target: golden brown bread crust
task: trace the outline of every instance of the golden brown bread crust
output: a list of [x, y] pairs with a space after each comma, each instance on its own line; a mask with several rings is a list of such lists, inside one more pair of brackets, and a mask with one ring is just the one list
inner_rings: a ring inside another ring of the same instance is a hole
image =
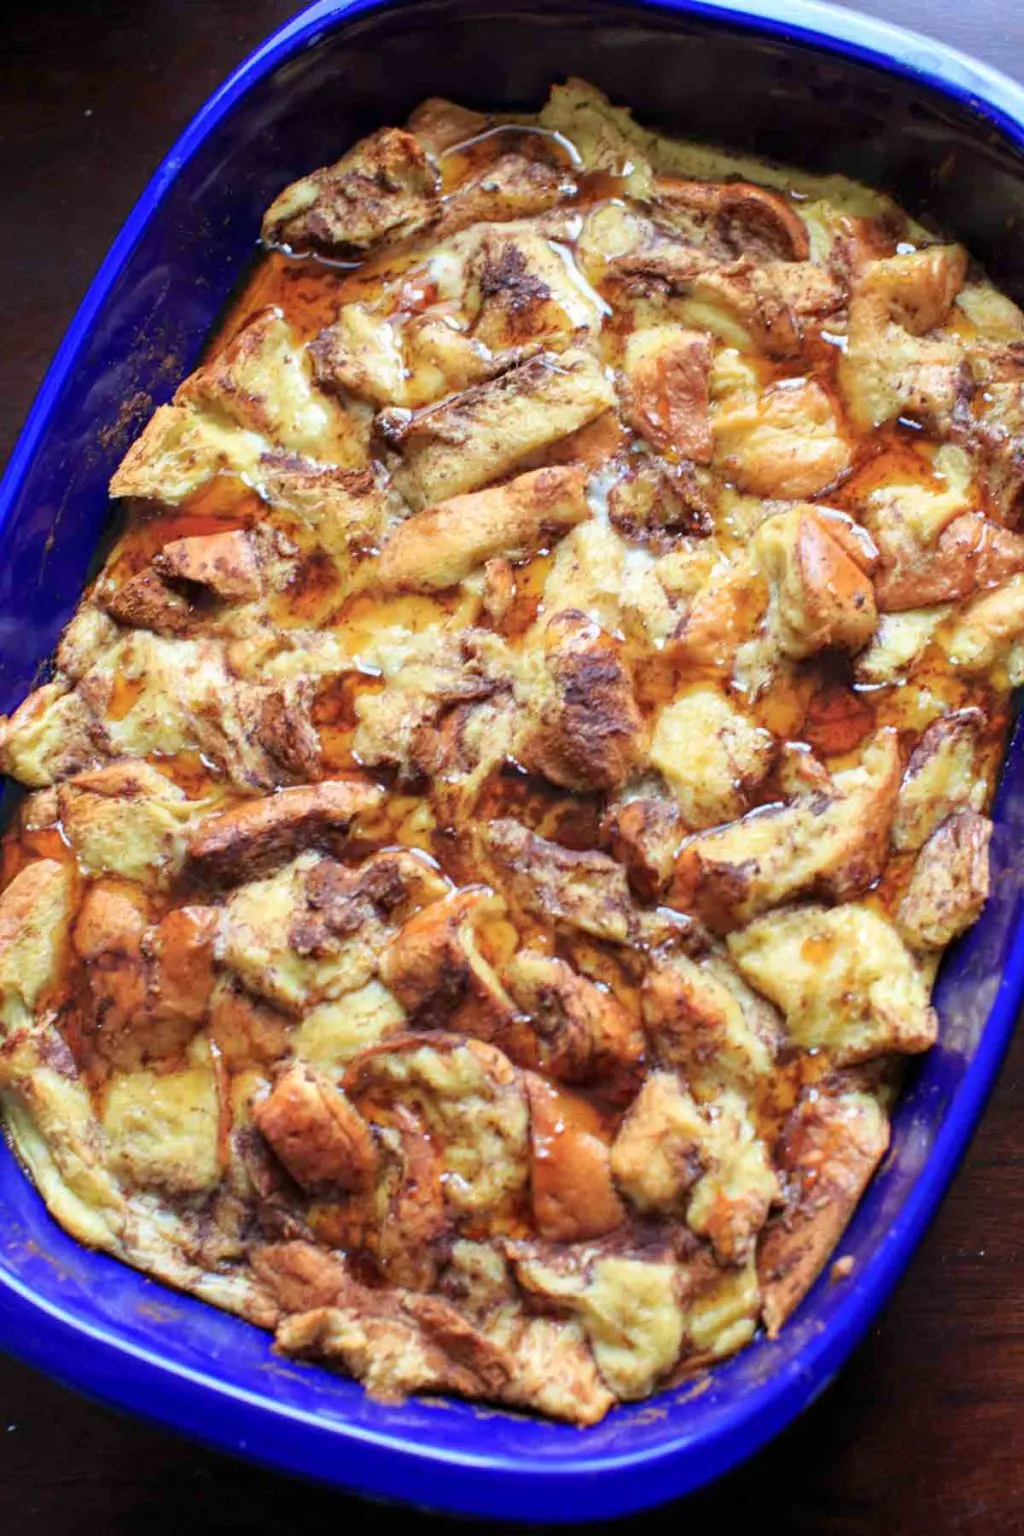
[[810, 253], [807, 228], [793, 207], [778, 195], [748, 182], [711, 183], [660, 177], [654, 185], [653, 200], [661, 218], [678, 232], [697, 237], [694, 243], [720, 248], [725, 256], [745, 255], [763, 260], [805, 261]]
[[453, 586], [494, 556], [510, 555], [519, 559], [591, 515], [584, 495], [585, 475], [581, 467], [572, 465], [536, 470], [517, 477], [504, 485], [452, 498], [413, 514], [396, 528], [381, 551], [377, 574], [381, 585], [410, 589], [429, 589]]
[[529, 1023], [537, 1048], [540, 1068], [549, 1076], [570, 1083], [597, 1083], [628, 1098], [642, 1069], [643, 1040], [634, 1017], [613, 995], [575, 971], [566, 961], [523, 948], [509, 962], [501, 974], [506, 987]]
[[264, 218], [265, 255], [200, 365], [147, 425], [112, 479], [126, 525], [59, 644], [53, 674], [0, 727], [0, 765], [30, 789], [6, 836], [0, 894], [0, 1103], [14, 1141], [56, 1217], [80, 1238], [274, 1330], [279, 1350], [346, 1370], [382, 1399], [445, 1391], [586, 1426], [781, 1327], [824, 1264], [884, 1150], [899, 1058], [929, 1049], [941, 1029], [929, 997], [940, 949], [977, 917], [989, 889], [989, 807], [1013, 689], [1024, 677], [1024, 318], [968, 261], [875, 192], [657, 138], [584, 81], [568, 80], [533, 119], [485, 116], [437, 98], [281, 191]]
[[890, 1135], [887, 1120], [872, 1098], [856, 1092], [835, 1094], [816, 1093], [803, 1100], [794, 1111], [783, 1133], [778, 1158], [786, 1186], [786, 1206], [767, 1228], [759, 1250], [758, 1267], [764, 1294], [763, 1313], [768, 1332], [773, 1338], [814, 1281], [835, 1246], [873, 1172], [887, 1150]]
[[191, 582], [208, 588], [221, 598], [236, 599], [252, 598], [258, 596], [262, 588], [258, 547], [251, 533], [243, 530], [236, 530], [224, 533], [192, 536], [170, 541], [154, 556], [153, 567], [164, 579]]
[[610, 263], [609, 279], [626, 297], [669, 306], [673, 299], [688, 297], [723, 306], [748, 338], [752, 348], [774, 359], [790, 358], [800, 354], [800, 325], [779, 284], [767, 271], [746, 258], [720, 262], [695, 247], [664, 243], [642, 253], [619, 256]]
[[288, 1172], [304, 1189], [313, 1190], [328, 1185], [355, 1192], [371, 1186], [377, 1166], [377, 1155], [370, 1128], [338, 1090], [306, 1068], [294, 1065], [279, 1075], [270, 1096], [258, 1107], [254, 1122]]
[[382, 797], [378, 788], [365, 780], [347, 779], [321, 782], [308, 788], [287, 790], [263, 799], [246, 802], [201, 822], [189, 841], [188, 858], [194, 876], [214, 884], [231, 885], [260, 876], [309, 847], [342, 847], [356, 818], [373, 810]]
[[612, 389], [588, 352], [569, 352], [558, 358], [545, 354], [513, 366], [491, 382], [479, 385], [416, 413], [386, 412], [377, 417], [377, 428], [386, 443], [399, 453], [401, 463], [394, 473], [397, 486], [416, 509], [477, 488], [518, 465], [525, 457], [593, 420], [613, 403]]
[[667, 326], [644, 332], [634, 332], [627, 340], [624, 364], [624, 414], [628, 422], [659, 451], [672, 449], [682, 457], [703, 464], [711, 461], [714, 445], [709, 416], [709, 382], [711, 366], [711, 345], [705, 333]]
[[607, 1145], [595, 1131], [598, 1120], [584, 1100], [578, 1100], [530, 1072], [525, 1078], [531, 1125], [531, 1163], [530, 1182], [533, 1226], [539, 1237], [556, 1242], [582, 1242], [602, 1236], [622, 1226], [624, 1211], [613, 1187]]
[[954, 813], [933, 832], [918, 854], [907, 890], [901, 900], [897, 915], [900, 927], [909, 944], [918, 949], [942, 949], [977, 920], [990, 891], [989, 848], [992, 826], [988, 819], [969, 809]]
[[554, 616], [545, 627], [543, 649], [553, 688], [552, 696], [536, 710], [536, 719], [521, 736], [517, 751], [522, 764], [564, 788], [574, 790], [611, 790], [622, 784], [639, 759], [643, 734], [643, 720], [635, 700], [631, 678], [622, 658], [622, 647], [581, 612], [570, 610]]
[[523, 219], [543, 214], [571, 197], [575, 189], [573, 178], [565, 170], [525, 156], [513, 153], [500, 156], [479, 173], [466, 179], [446, 201], [433, 233], [440, 237], [449, 236], [476, 223]]
[[834, 779], [830, 792], [797, 797], [790, 805], [769, 805], [719, 829], [695, 836], [680, 849], [672, 891], [686, 909], [700, 911], [706, 922], [721, 931], [797, 896], [817, 896], [836, 902], [847, 901], [867, 890], [878, 878], [888, 856], [890, 828], [896, 809], [901, 763], [895, 732], [881, 732], [864, 753], [862, 767]]
[[414, 134], [388, 127], [364, 139], [335, 164], [284, 189], [264, 216], [262, 234], [267, 243], [284, 242], [296, 249], [313, 249], [339, 256], [354, 256], [381, 240], [414, 233], [435, 218], [439, 210], [437, 174]]
[[490, 1039], [511, 1016], [511, 1004], [496, 974], [477, 948], [474, 930], [478, 922], [502, 909], [492, 892], [482, 887], [469, 887], [428, 905], [406, 922], [381, 957], [381, 977], [402, 1005], [416, 1021], [431, 1017], [448, 1020], [457, 1014], [464, 1030], [472, 1023], [471, 1032]]

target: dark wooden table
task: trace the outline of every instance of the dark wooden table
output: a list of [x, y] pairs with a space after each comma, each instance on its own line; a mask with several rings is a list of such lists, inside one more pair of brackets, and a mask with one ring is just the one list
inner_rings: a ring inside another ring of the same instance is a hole
[[[650, 1529], [734, 1529], [746, 1516], [753, 1529], [848, 1536], [1003, 1536], [1024, 1526], [1024, 1032], [1013, 1048], [981, 1130], [934, 1228], [882, 1322], [833, 1387], [787, 1434], [742, 1470], [683, 1506], [635, 1522]], [[94, 270], [159, 158], [205, 97], [260, 38], [298, 7], [286, 0], [34, 0], [0, 27], [0, 183], [7, 208], [0, 258], [0, 458], [8, 452], [42, 374]], [[292, 1531], [314, 1536], [369, 1513], [367, 1506], [242, 1465], [92, 1405], [13, 1362], [0, 1359], [0, 1530], [7, 1536], [66, 1533]], [[1024, 0], [863, 0], [861, 8], [933, 34], [1024, 77]], [[448, 1528], [448, 1522], [423, 1518], [419, 1530]]]

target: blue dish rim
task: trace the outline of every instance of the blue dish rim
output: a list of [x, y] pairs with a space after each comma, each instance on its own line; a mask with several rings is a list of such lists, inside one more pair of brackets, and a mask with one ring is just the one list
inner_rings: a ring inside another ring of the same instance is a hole
[[[985, 1029], [923, 1168], [894, 1222], [883, 1251], [873, 1258], [871, 1284], [852, 1291], [841, 1313], [786, 1366], [717, 1417], [714, 1429], [700, 1439], [701, 1467], [683, 1466], [697, 1445], [687, 1438], [632, 1453], [588, 1455], [582, 1436], [579, 1456], [568, 1465], [497, 1453], [455, 1453], [356, 1425], [332, 1423], [165, 1358], [157, 1349], [143, 1349], [105, 1326], [86, 1324], [0, 1271], [0, 1338], [21, 1359], [83, 1392], [221, 1448], [274, 1467], [376, 1494], [463, 1512], [539, 1520], [579, 1521], [635, 1511], [694, 1490], [765, 1445], [823, 1390], [866, 1331], [902, 1274], [933, 1215], [968, 1144], [1006, 1051], [1024, 995], [1024, 938], [1017, 931]], [[1024, 153], [1024, 87], [966, 55], [908, 30], [816, 0], [625, 0], [636, 9], [716, 23], [757, 35], [781, 38], [915, 82], [970, 108]], [[338, 26], [371, 11], [400, 8], [405, 0], [318, 0], [276, 30], [242, 62], [193, 118], [145, 188], [87, 291], [37, 394], [0, 485], [0, 539], [26, 472], [103, 305], [175, 176], [253, 84]], [[354, 1443], [361, 1449], [358, 1466], [336, 1465], [339, 1450]], [[435, 1477], [440, 1467], [459, 1470], [458, 1486], [442, 1489]], [[641, 1468], [646, 1476], [642, 1489], [632, 1479]]]

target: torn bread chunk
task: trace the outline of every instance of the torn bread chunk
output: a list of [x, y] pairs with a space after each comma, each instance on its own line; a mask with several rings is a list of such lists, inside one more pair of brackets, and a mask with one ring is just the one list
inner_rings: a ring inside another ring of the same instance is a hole
[[223, 1172], [223, 1145], [219, 1130], [221, 1114], [219, 1080], [206, 1042], [200, 1039], [193, 1044], [186, 1065], [157, 1073], [147, 1068], [115, 1074], [108, 1088], [101, 1121], [109, 1141], [111, 1168], [135, 1186], [162, 1190], [175, 1195], [196, 1195], [212, 1190]]
[[960, 599], [1001, 584], [1024, 569], [1024, 539], [977, 514], [969, 514], [956, 518], [941, 532], [933, 547], [908, 565], [894, 564], [882, 570], [876, 583], [876, 596], [880, 610], [889, 612], [923, 608]]
[[295, 576], [298, 548], [276, 531], [255, 529], [189, 537], [170, 542], [154, 558], [149, 566], [114, 588], [102, 580], [96, 588], [96, 602], [120, 624], [170, 636], [245, 633], [255, 622], [257, 600], [285, 587]]
[[534, 1229], [541, 1238], [557, 1242], [579, 1242], [595, 1239], [617, 1229], [627, 1216], [613, 1186], [607, 1144], [600, 1134], [600, 1117], [586, 1101], [529, 1072], [524, 1078], [530, 1111], [531, 1160], [530, 1185]]
[[371, 1128], [376, 1156], [374, 1177], [359, 1190], [345, 1191], [320, 1185], [308, 1207], [308, 1227], [320, 1242], [333, 1249], [360, 1252], [361, 1271], [378, 1276], [382, 1284], [426, 1292], [436, 1285], [446, 1239], [450, 1239], [453, 1217], [444, 1198], [444, 1172], [437, 1144], [432, 1139], [420, 1112], [404, 1103], [390, 1101], [386, 1104], [362, 1102], [358, 1109]]
[[498, 1221], [519, 1198], [528, 1177], [529, 1110], [521, 1076], [500, 1050], [479, 1041], [441, 1032], [399, 1036], [364, 1053], [349, 1066], [343, 1085], [348, 1095], [373, 1120], [368, 1101], [402, 1104], [420, 1115], [441, 1158], [446, 1202], [458, 1215]]
[[889, 1126], [884, 1112], [873, 1095], [852, 1090], [833, 1093], [817, 1091], [804, 1097], [786, 1123], [777, 1155], [785, 1193], [785, 1208], [769, 1222], [759, 1247], [757, 1263], [763, 1298], [763, 1317], [770, 1337], [774, 1337], [813, 1284], [836, 1245], [874, 1171], [889, 1147]]
[[830, 909], [813, 906], [788, 909], [762, 917], [727, 939], [730, 955], [747, 982], [782, 1009], [789, 1038], [805, 1048], [828, 1047], [840, 1064], [858, 1063], [888, 1052], [914, 1054], [928, 1049], [935, 1041], [938, 1027], [934, 1011], [929, 1005], [927, 983], [912, 954], [891, 923], [866, 906], [853, 903]]
[[99, 594], [98, 601], [118, 623], [127, 627], [145, 629], [164, 636], [185, 636], [199, 632], [204, 626], [204, 618], [186, 594], [166, 584], [156, 571], [150, 568], [136, 574], [113, 592]]
[[603, 310], [602, 301], [580, 281], [563, 244], [521, 220], [513, 224], [477, 227], [456, 243], [465, 252], [466, 263], [463, 303], [474, 343], [495, 358], [512, 358], [527, 348], [543, 346], [556, 353], [570, 346], [585, 347], [595, 346]]
[[400, 336], [391, 318], [376, 314], [363, 303], [357, 301], [342, 306], [335, 321], [318, 334], [309, 349], [317, 382], [326, 391], [339, 394], [343, 391], [376, 404], [404, 400], [406, 395], [406, 372]]
[[881, 554], [875, 585], [879, 608], [887, 612], [903, 612], [960, 600], [1004, 583], [1020, 571], [1024, 556], [1024, 538], [985, 516], [979, 508], [981, 497], [970, 456], [962, 447], [946, 444], [936, 451], [929, 467], [922, 459], [920, 477], [875, 489], [866, 498], [860, 513]]
[[620, 1126], [611, 1150], [611, 1166], [617, 1186], [639, 1211], [685, 1215], [689, 1193], [706, 1169], [701, 1150], [701, 1136], [706, 1127], [693, 1101], [672, 1072], [653, 1072], [648, 1076]]
[[713, 530], [712, 510], [713, 496], [708, 474], [701, 474], [688, 459], [678, 461], [649, 455], [628, 464], [625, 471], [609, 489], [607, 499], [609, 518], [618, 531], [634, 538], [670, 530], [703, 538]]
[[618, 1398], [627, 1401], [647, 1396], [659, 1378], [666, 1376], [678, 1358], [685, 1337], [680, 1278], [673, 1263], [626, 1256], [599, 1256], [581, 1264], [525, 1255], [513, 1262], [518, 1283], [527, 1291], [564, 1312], [577, 1315], [585, 1328], [595, 1360], [606, 1385]]
[[501, 376], [544, 350], [554, 353], [594, 344], [601, 317], [601, 302], [576, 278], [564, 245], [543, 237], [530, 222], [519, 219], [507, 224], [478, 224], [442, 244], [405, 274], [400, 289], [372, 303], [356, 300], [341, 307], [336, 319], [317, 336], [309, 350], [320, 386], [344, 401], [347, 395], [389, 407], [422, 408], [452, 394]]
[[948, 430], [958, 403], [970, 392], [970, 377], [963, 347], [954, 331], [942, 329], [966, 275], [967, 255], [958, 245], [936, 245], [871, 262], [854, 286], [850, 302], [847, 346], [839, 364], [839, 381], [850, 416], [861, 429], [876, 427], [902, 413], [943, 434]]
[[109, 488], [112, 497], [140, 497], [172, 504], [180, 502], [217, 474], [253, 475], [268, 444], [258, 433], [243, 430], [194, 409], [189, 403], [175, 401], [157, 408], [142, 434], [131, 446], [111, 480]]
[[780, 1019], [775, 1009], [745, 982], [723, 951], [715, 950], [698, 961], [679, 953], [657, 959], [644, 978], [641, 997], [645, 1037], [658, 1064], [677, 1068], [697, 1091], [711, 1094], [724, 1085], [750, 1091], [770, 1075], [781, 1039]]
[[658, 451], [670, 450], [687, 460], [703, 464], [710, 462], [714, 447], [709, 416], [709, 381], [711, 369], [711, 348], [706, 334], [679, 326], [663, 326], [632, 332], [626, 340], [623, 370], [625, 388], [624, 413], [627, 420]]
[[376, 808], [383, 799], [380, 789], [366, 780], [352, 779], [322, 782], [309, 788], [285, 790], [269, 797], [240, 804], [203, 821], [189, 839], [188, 854], [191, 870], [196, 877], [217, 884], [230, 885], [262, 875], [309, 847], [334, 848], [343, 845], [356, 819]]
[[974, 707], [956, 711], [934, 722], [921, 736], [909, 760], [899, 791], [892, 827], [893, 845], [902, 851], [919, 848], [951, 813], [961, 810], [982, 811], [987, 803], [988, 789], [980, 758], [981, 737], [986, 725], [984, 712]]
[[836, 409], [823, 387], [813, 379], [786, 378], [761, 389], [754, 369], [740, 354], [727, 350], [717, 358], [711, 380], [712, 407], [708, 418], [713, 447], [707, 456], [740, 491], [758, 496], [797, 499], [818, 495], [843, 480], [853, 463], [852, 451], [840, 425]]
[[511, 1406], [526, 1408], [585, 1427], [600, 1421], [615, 1402], [597, 1369], [585, 1332], [578, 1322], [541, 1316], [528, 1316], [509, 1325], [492, 1327], [492, 1334], [505, 1343], [513, 1358], [513, 1377], [503, 1394], [503, 1400]]
[[379, 851], [355, 869], [309, 850], [273, 874], [237, 887], [226, 902], [220, 959], [242, 986], [291, 1017], [308, 1020], [311, 1010], [359, 993], [375, 978], [388, 939], [415, 910], [441, 897], [449, 887], [428, 860], [408, 849]]
[[770, 1164], [764, 1144], [757, 1135], [752, 1116], [743, 1098], [728, 1088], [718, 1096], [703, 1135], [701, 1157], [705, 1170], [692, 1189], [686, 1219], [691, 1230], [708, 1240], [720, 1262], [741, 1265], [752, 1257], [756, 1240], [779, 1193], [778, 1179]]
[[768, 621], [784, 654], [799, 660], [829, 645], [855, 653], [865, 646], [874, 632], [878, 617], [871, 575], [878, 555], [869, 537], [848, 521], [808, 505], [779, 513], [763, 521], [753, 538], [755, 558], [770, 583], [773, 601]]
[[650, 748], [650, 765], [659, 770], [675, 793], [685, 825], [697, 831], [740, 816], [749, 803], [750, 796], [770, 770], [777, 748], [771, 733], [754, 725], [716, 689], [695, 689], [666, 707], [657, 717]]
[[239, 601], [259, 597], [264, 587], [263, 566], [270, 552], [255, 532], [236, 530], [220, 534], [196, 535], [170, 541], [154, 558], [153, 567], [163, 579], [199, 585], [225, 601]]
[[313, 385], [306, 356], [296, 345], [293, 332], [279, 311], [269, 308], [250, 319], [225, 347], [186, 380], [175, 396], [175, 402], [189, 404], [201, 412], [220, 413], [239, 428], [260, 434], [268, 443], [288, 451], [337, 462], [336, 454], [350, 434], [350, 422]]
[[684, 1325], [687, 1343], [681, 1367], [688, 1372], [705, 1367], [741, 1348], [752, 1340], [759, 1325], [761, 1313], [761, 1293], [755, 1260], [752, 1255], [741, 1265], [722, 1268], [701, 1263], [699, 1258], [689, 1271], [691, 1297], [684, 1311]]
[[527, 1017], [537, 1050], [539, 1067], [550, 1076], [569, 1083], [597, 1083], [629, 1090], [637, 1075], [643, 1054], [643, 1041], [637, 1022], [612, 993], [575, 971], [565, 960], [524, 948], [511, 958], [501, 973], [503, 981], [518, 1009]]
[[500, 377], [417, 413], [391, 413], [377, 421], [385, 440], [396, 450], [400, 461], [394, 472], [394, 482], [414, 507], [419, 508], [476, 489], [512, 469], [529, 454], [566, 436], [597, 417], [615, 402], [611, 385], [590, 353], [569, 351], [558, 355], [543, 355], [514, 367]]
[[[95, 1114], [89, 1091], [76, 1072], [73, 1058], [57, 1026], [44, 1017], [10, 1028], [0, 1051], [0, 1081], [6, 1130], [20, 1156], [33, 1171], [41, 1193], [53, 1215], [79, 1242], [120, 1256], [125, 1250], [124, 1240], [129, 1208], [118, 1177], [109, 1166], [110, 1147]], [[195, 1283], [200, 1274], [193, 1270], [187, 1277]], [[176, 1278], [186, 1278], [179, 1263]]]
[[933, 831], [919, 852], [909, 882], [895, 916], [903, 936], [914, 949], [942, 949], [978, 919], [990, 890], [989, 853], [992, 825], [988, 819], [969, 809], [953, 813]]
[[272, 510], [282, 509], [289, 517], [289, 532], [301, 545], [309, 541], [347, 569], [353, 554], [375, 549], [404, 509], [380, 465], [346, 469], [309, 463], [294, 455], [279, 453], [264, 455], [259, 466], [259, 486]]
[[716, 675], [731, 674], [744, 647], [757, 639], [764, 627], [763, 622], [770, 606], [770, 588], [764, 576], [748, 558], [732, 564], [724, 562], [713, 567], [706, 582], [694, 595], [678, 625], [670, 644], [672, 653], [680, 663], [702, 673]]
[[376, 924], [366, 924], [365, 932], [335, 931], [329, 922], [317, 920], [308, 934], [310, 906], [307, 882], [321, 862], [318, 854], [306, 853], [271, 876], [236, 887], [226, 903], [222, 955], [223, 966], [247, 990], [294, 1018], [302, 1017], [307, 1010], [360, 989], [374, 978], [378, 962], [372, 944], [382, 936]]
[[611, 1166], [618, 1186], [640, 1211], [682, 1215], [695, 1234], [709, 1239], [720, 1262], [745, 1263], [778, 1193], [778, 1184], [740, 1096], [729, 1090], [722, 1091], [709, 1111], [697, 1103], [672, 1072], [651, 1073], [622, 1123], [612, 1149]]
[[503, 903], [484, 887], [469, 887], [427, 905], [403, 925], [381, 957], [381, 979], [420, 1027], [426, 1024], [455, 1028], [487, 1039], [498, 1033], [514, 1012], [512, 1002], [494, 969], [479, 948], [478, 931], [487, 920], [503, 916]]
[[955, 622], [936, 638], [953, 666], [968, 675], [985, 673], [1007, 654], [1007, 648], [1024, 636], [1024, 573], [1017, 573], [1005, 585], [975, 597], [959, 610]]
[[805, 261], [810, 253], [807, 229], [796, 208], [775, 192], [743, 181], [715, 183], [660, 176], [651, 191], [659, 219], [694, 243], [710, 249], [724, 258], [746, 256], [759, 261]]
[[[423, 750], [430, 756], [437, 745], [438, 725], [455, 708], [497, 700], [509, 692], [512, 682], [510, 660], [500, 639], [471, 629], [454, 636], [432, 628], [418, 635], [403, 633], [392, 654], [383, 654], [384, 688], [363, 694], [356, 702], [357, 725], [352, 741], [353, 753], [361, 766], [395, 765], [403, 781], [412, 780], [425, 771]], [[428, 762], [426, 772], [435, 767]]]
[[665, 784], [653, 776], [645, 775], [626, 784], [618, 797], [611, 802], [602, 820], [602, 828], [614, 857], [625, 866], [632, 887], [641, 899], [654, 900], [666, 890], [670, 881], [684, 830], [676, 802]]
[[620, 631], [623, 623], [623, 590], [626, 572], [626, 546], [619, 534], [605, 522], [594, 519], [584, 522], [569, 532], [558, 545], [544, 584], [542, 613], [554, 616], [564, 612], [579, 612], [612, 635]]
[[417, 233], [435, 219], [439, 212], [439, 178], [422, 145], [412, 133], [387, 127], [360, 141], [338, 161], [291, 184], [281, 192], [264, 215], [262, 237], [270, 244], [282, 243], [296, 250], [310, 249], [336, 256], [360, 255], [385, 239], [394, 240]]
[[472, 1399], [499, 1399], [512, 1373], [510, 1355], [475, 1328], [455, 1308], [436, 1297], [367, 1287], [346, 1276], [331, 1304], [288, 1313], [276, 1332], [276, 1347], [285, 1355], [324, 1361], [363, 1382], [373, 1395], [384, 1402], [399, 1403], [414, 1392], [450, 1392]]
[[943, 606], [934, 608], [895, 613], [882, 613], [875, 633], [868, 645], [854, 658], [853, 671], [856, 682], [864, 684], [877, 684], [899, 682], [905, 679], [931, 643], [947, 612]]
[[971, 401], [973, 416], [962, 415], [954, 421], [957, 431], [981, 458], [988, 490], [1002, 520], [1011, 527], [1019, 527], [1021, 519], [1021, 497], [1024, 490], [1024, 374], [1020, 365], [1019, 342], [1001, 352], [988, 349], [970, 352], [971, 379], [975, 387]]
[[466, 178], [444, 200], [434, 233], [440, 239], [476, 224], [526, 219], [547, 213], [572, 197], [576, 190], [576, 182], [568, 168], [514, 152], [500, 156], [481, 171]]
[[269, 308], [255, 315], [214, 357], [183, 382], [170, 404], [160, 407], [122, 461], [109, 486], [113, 497], [143, 497], [175, 504], [216, 474], [229, 472], [258, 482], [263, 455], [278, 450], [345, 467], [357, 467], [366, 461], [366, 428], [315, 387], [306, 354], [296, 346], [293, 332], [278, 310]]
[[[346, 1064], [366, 1049], [403, 1028], [406, 1016], [400, 1004], [379, 980], [373, 980], [334, 1001], [310, 1010], [294, 1030], [293, 1043], [296, 1055], [316, 1069], [339, 1078]], [[272, 1048], [272, 1060], [279, 1053]]]
[[291, 1066], [279, 1076], [269, 1097], [257, 1108], [256, 1125], [294, 1179], [306, 1190], [328, 1185], [355, 1191], [370, 1186], [376, 1173], [377, 1153], [370, 1128], [338, 1089], [306, 1067]]
[[342, 399], [354, 397], [378, 407], [414, 409], [427, 407], [443, 397], [497, 377], [540, 351], [543, 341], [527, 341], [494, 351], [468, 329], [457, 329], [430, 311], [401, 318], [377, 314], [358, 301], [344, 306], [335, 321], [309, 346], [315, 375], [322, 388]]
[[637, 906], [630, 892], [624, 870], [614, 860], [598, 852], [569, 850], [538, 836], [510, 818], [491, 822], [480, 831], [483, 849], [496, 868], [504, 894], [525, 911], [599, 938], [622, 944], [643, 944], [665, 941], [685, 942], [693, 934], [693, 923], [684, 915], [667, 911], [646, 912]]
[[429, 97], [416, 107], [406, 123], [407, 131], [414, 135], [428, 155], [437, 158], [447, 151], [478, 137], [490, 128], [492, 120], [486, 114], [464, 107], [443, 97]]
[[74, 873], [67, 863], [42, 858], [22, 868], [0, 895], [0, 1020], [7, 1031], [30, 1018], [48, 987], [57, 984], [73, 911]]
[[615, 256], [608, 262], [606, 279], [618, 308], [632, 309], [638, 320], [658, 324], [671, 319], [691, 328], [699, 325], [725, 344], [745, 352], [760, 352], [774, 359], [798, 357], [802, 343], [800, 322], [787, 300], [784, 289], [771, 273], [744, 258], [723, 263], [696, 247], [656, 240], [647, 247]]
[[601, 172], [621, 182], [623, 194], [643, 200], [651, 194], [652, 172], [644, 153], [645, 142], [650, 136], [640, 129], [627, 110], [612, 105], [606, 96], [587, 82], [571, 77], [563, 84], [553, 86], [539, 117], [541, 126], [560, 135], [571, 144], [584, 169], [590, 172]]
[[127, 760], [72, 776], [57, 786], [57, 808], [63, 832], [86, 873], [115, 875], [144, 884], [165, 885], [182, 869], [191, 829], [209, 806], [190, 801], [178, 785], [144, 761]]
[[860, 764], [835, 775], [829, 789], [802, 794], [790, 804], [762, 806], [728, 825], [697, 834], [682, 846], [677, 862], [671, 894], [686, 910], [698, 910], [709, 924], [722, 929], [803, 894], [843, 902], [867, 890], [877, 879], [885, 863], [900, 780], [901, 762], [897, 734], [890, 729], [879, 732], [864, 750]]
[[527, 767], [563, 787], [576, 790], [615, 789], [626, 780], [640, 756], [644, 727], [620, 644], [576, 609], [555, 615], [544, 627], [543, 644], [546, 677], [550, 684], [550, 695], [542, 687], [537, 698], [528, 700], [527, 717], [517, 736], [516, 757]]
[[520, 557], [549, 542], [591, 514], [584, 495], [585, 475], [581, 467], [570, 465], [532, 471], [499, 486], [452, 498], [417, 512], [396, 527], [381, 550], [375, 577], [384, 586], [418, 590], [442, 589], [456, 584], [494, 556]]
[[214, 989], [214, 948], [220, 932], [220, 913], [214, 908], [196, 906], [175, 908], [154, 925], [148, 924], [144, 898], [136, 886], [97, 882], [90, 887], [79, 909], [71, 936], [76, 954], [85, 962], [87, 987], [92, 1000], [95, 1023], [94, 1049], [115, 1070], [161, 1069], [173, 1065], [204, 1025]]

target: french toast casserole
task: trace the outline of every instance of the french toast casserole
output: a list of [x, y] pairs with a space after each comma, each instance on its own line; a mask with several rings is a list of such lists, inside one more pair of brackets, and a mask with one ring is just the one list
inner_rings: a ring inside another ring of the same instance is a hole
[[0, 1087], [9, 1137], [58, 1222], [82, 1241], [272, 1331], [278, 1351], [347, 1372], [380, 1398], [451, 1393], [587, 1425], [779, 1330], [827, 1262], [842, 1277], [841, 1234], [884, 1153], [905, 1061], [938, 1039], [930, 991], [943, 948], [977, 918], [989, 890], [990, 804], [1024, 656], [1024, 320], [966, 255], [870, 189], [655, 136], [589, 84], [556, 84], [538, 116], [489, 116], [436, 98], [281, 191], [263, 218], [261, 253], [201, 365], [155, 413], [113, 476], [119, 532], [62, 638], [50, 676], [0, 726], [0, 766], [26, 789], [5, 836], [0, 903]]

